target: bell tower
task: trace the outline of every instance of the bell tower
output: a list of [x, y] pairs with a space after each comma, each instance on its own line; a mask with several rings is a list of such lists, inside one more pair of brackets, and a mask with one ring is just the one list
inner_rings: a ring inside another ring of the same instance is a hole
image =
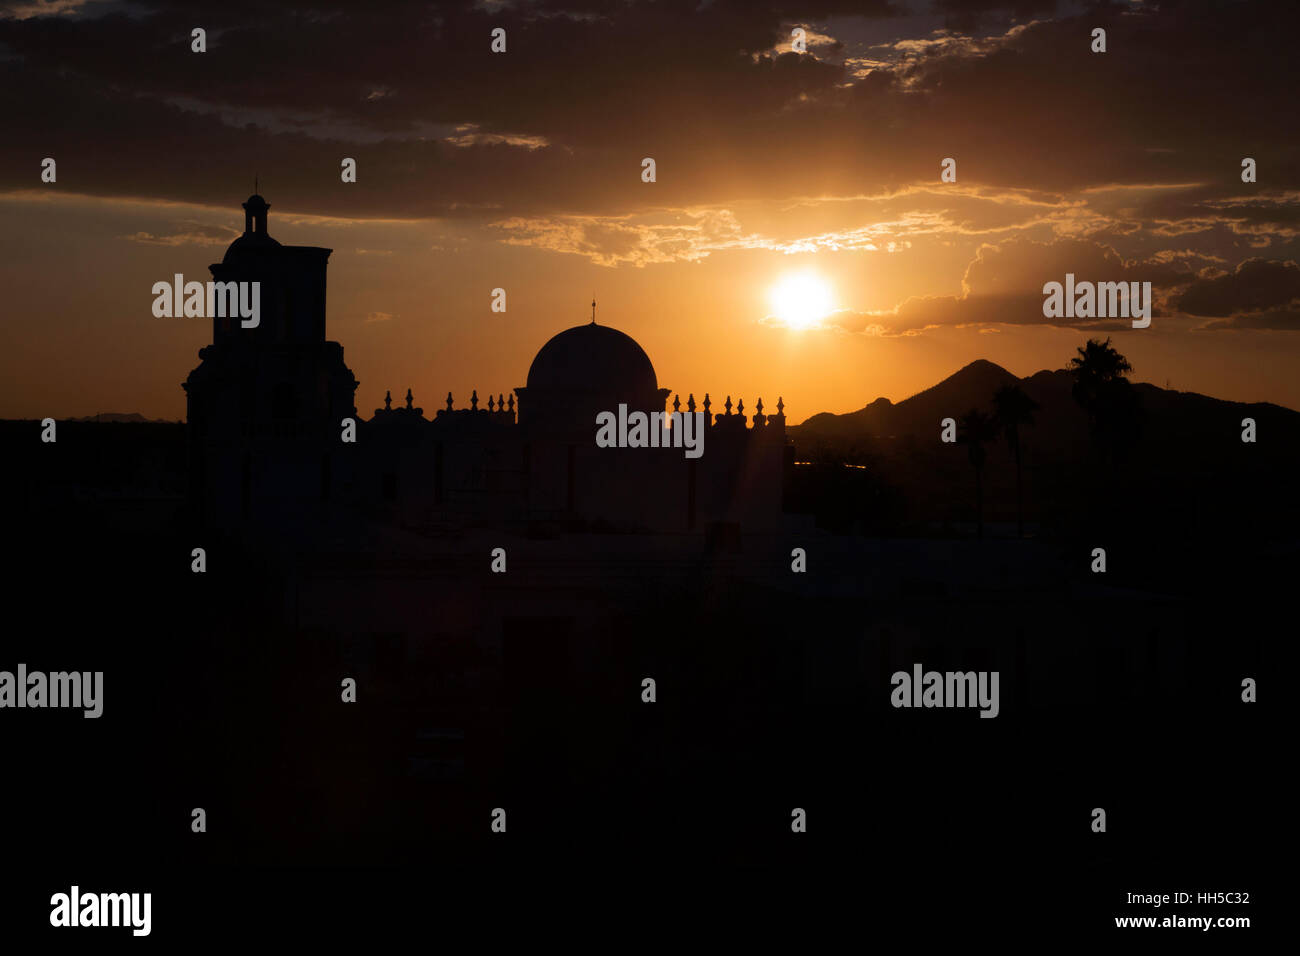
[[199, 351], [200, 363], [186, 380], [192, 478], [198, 508], [205, 519], [224, 522], [257, 519], [260, 524], [280, 523], [327, 511], [347, 472], [339, 459], [342, 419], [356, 416], [354, 397], [358, 383], [344, 361], [342, 345], [326, 340], [326, 270], [330, 248], [280, 245], [267, 231], [270, 204], [256, 192], [243, 203], [246, 230], [228, 248], [221, 262], [209, 266], [214, 280], [223, 283], [258, 283], [261, 319], [257, 327], [243, 328], [238, 316], [212, 316], [213, 343]]

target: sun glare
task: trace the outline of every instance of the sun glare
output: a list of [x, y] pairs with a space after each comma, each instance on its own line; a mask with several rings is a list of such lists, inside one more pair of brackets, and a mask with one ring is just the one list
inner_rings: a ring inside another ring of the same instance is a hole
[[783, 277], [770, 291], [770, 303], [775, 315], [791, 328], [802, 329], [814, 325], [832, 310], [831, 290], [827, 283], [813, 272], [801, 272]]

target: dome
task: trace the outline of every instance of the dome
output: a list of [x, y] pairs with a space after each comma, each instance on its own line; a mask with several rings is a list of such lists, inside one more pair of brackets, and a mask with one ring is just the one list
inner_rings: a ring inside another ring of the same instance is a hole
[[251, 232], [242, 234], [234, 240], [228, 248], [223, 258], [223, 262], [228, 263], [234, 258], [250, 253], [254, 253], [271, 248], [280, 247], [281, 243], [264, 233], [255, 233]]
[[649, 357], [634, 339], [621, 331], [592, 323], [567, 329], [551, 338], [536, 355], [528, 372], [527, 385], [528, 390], [590, 390], [629, 395], [649, 395], [657, 390], [657, 378]]

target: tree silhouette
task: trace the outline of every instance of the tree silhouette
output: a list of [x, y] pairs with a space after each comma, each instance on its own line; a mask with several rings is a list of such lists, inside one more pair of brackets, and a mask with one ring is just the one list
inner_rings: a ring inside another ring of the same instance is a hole
[[1112, 382], [1123, 379], [1125, 373], [1132, 371], [1132, 367], [1126, 358], [1110, 345], [1109, 336], [1104, 343], [1090, 338], [1084, 347], [1075, 349], [1079, 354], [1070, 360], [1069, 369], [1075, 380], [1072, 390], [1072, 396], [1092, 416], [1096, 414], [1100, 393]]
[[976, 473], [977, 509], [977, 536], [982, 539], [983, 533], [983, 489], [982, 476], [987, 454], [984, 445], [997, 438], [997, 425], [993, 417], [978, 409], [972, 408], [959, 420], [958, 443], [967, 445], [968, 458]]
[[1090, 338], [1084, 347], [1077, 349], [1078, 355], [1071, 359], [1069, 370], [1075, 380], [1072, 389], [1072, 396], [1087, 412], [1094, 437], [1102, 448], [1110, 453], [1112, 463], [1122, 455], [1135, 440], [1140, 427], [1142, 412], [1138, 395], [1124, 376], [1133, 369], [1126, 358], [1111, 346], [1109, 337], [1104, 343]]
[[995, 426], [1001, 429], [1014, 458], [1016, 471], [1017, 511], [1017, 537], [1023, 536], [1023, 514], [1020, 427], [1034, 425], [1033, 412], [1042, 407], [1026, 394], [1019, 384], [1009, 384], [1000, 388], [993, 396]]

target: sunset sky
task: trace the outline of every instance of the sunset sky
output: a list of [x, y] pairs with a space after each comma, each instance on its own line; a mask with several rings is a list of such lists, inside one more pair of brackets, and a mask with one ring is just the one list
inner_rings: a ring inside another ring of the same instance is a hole
[[[151, 286], [178, 273], [203, 282], [241, 228], [255, 174], [271, 207], [269, 233], [284, 243], [330, 247], [328, 329], [361, 383], [355, 399], [362, 416], [409, 387], [430, 416], [451, 390], [459, 403], [523, 386], [532, 356], [555, 332], [589, 320], [593, 294], [599, 321], [629, 333], [649, 352], [662, 386], [699, 398], [785, 401], [790, 420], [860, 408], [880, 395], [899, 401], [982, 357], [1021, 375], [1063, 366], [1086, 337], [1112, 335], [1140, 380], [1224, 398], [1300, 407], [1300, 162], [1294, 105], [1300, 8], [1290, 4], [955, 0], [688, 2], [197, 2], [29, 0], [0, 4], [0, 418], [42, 418], [117, 412], [184, 418], [183, 381], [211, 336], [209, 320], [153, 317]], [[1043, 318], [1043, 283], [1078, 279], [1152, 281], [1157, 300], [1152, 325]], [[820, 311], [793, 328], [787, 303], [822, 300]], [[340, 182], [342, 158], [357, 159], [357, 183]], [[192, 28], [207, 30], [207, 53], [191, 53]], [[57, 183], [41, 183], [42, 158], [57, 160]], [[1242, 158], [1256, 159], [1258, 182], [1242, 183]], [[790, 52], [793, 28], [807, 31], [807, 53]], [[957, 182], [939, 181], [943, 158], [956, 159]], [[507, 313], [490, 311], [495, 287], [507, 291]], [[507, 52], [491, 53], [491, 31], [505, 29]], [[642, 158], [655, 158], [657, 182], [642, 182]], [[1095, 27], [1107, 30], [1105, 54], [1090, 51]]]

